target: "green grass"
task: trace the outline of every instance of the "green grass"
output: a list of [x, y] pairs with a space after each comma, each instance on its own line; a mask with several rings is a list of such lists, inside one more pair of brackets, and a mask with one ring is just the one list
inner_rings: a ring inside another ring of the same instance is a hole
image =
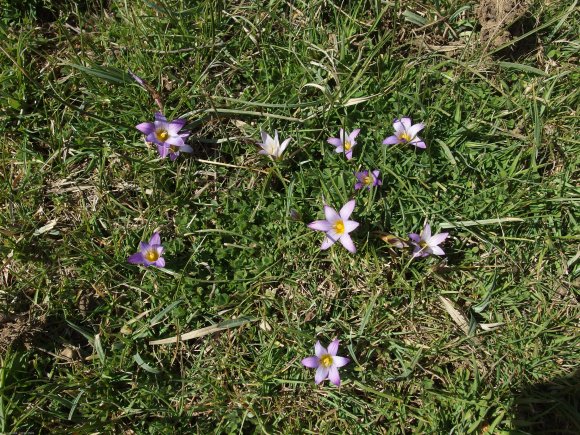
[[[2, 0], [0, 56], [0, 255], [0, 344], [0, 432], [276, 433], [577, 433], [580, 429], [578, 402], [578, 224], [578, 24], [576, 2], [535, 2], [528, 11], [528, 47], [516, 42], [491, 54], [480, 41], [475, 5], [453, 0], [426, 2], [239, 1], [71, 2], [25, 1], [20, 7]], [[187, 116], [195, 152], [174, 162], [159, 159], [134, 126], [151, 119], [157, 108], [150, 96], [125, 74], [129, 67], [161, 93], [167, 117]], [[354, 195], [358, 202], [352, 217], [362, 224], [352, 235], [359, 251], [353, 256], [339, 245], [321, 253], [322, 236], [303, 225], [322, 216], [323, 200], [337, 208]], [[382, 231], [404, 236], [420, 229], [425, 220], [450, 232], [445, 257], [411, 261], [408, 253], [389, 249], [373, 232]], [[335, 337], [341, 338], [340, 354], [352, 359], [341, 371], [343, 386], [314, 385], [314, 372], [300, 366], [319, 338], [325, 345]], [[425, 123], [426, 151], [380, 145], [392, 131], [392, 119], [404, 115]], [[165, 270], [128, 265], [126, 258], [159, 228], [168, 260]], [[284, 160], [276, 164], [257, 154], [260, 129], [292, 138]], [[152, 341], [240, 318], [250, 322], [175, 345], [150, 346]], [[362, 128], [352, 162], [335, 153], [325, 141], [341, 128]], [[380, 168], [384, 185], [378, 190], [353, 193], [354, 170]], [[445, 310], [439, 297], [444, 295], [468, 319], [471, 329], [466, 335]], [[504, 325], [486, 333], [477, 324], [498, 322]], [[289, 219], [290, 209], [299, 211], [303, 221]]]

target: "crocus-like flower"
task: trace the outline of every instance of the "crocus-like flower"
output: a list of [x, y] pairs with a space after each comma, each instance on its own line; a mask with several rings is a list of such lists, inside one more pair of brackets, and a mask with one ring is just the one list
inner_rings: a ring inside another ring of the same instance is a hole
[[418, 132], [424, 129], [425, 125], [422, 123], [412, 125], [411, 119], [407, 117], [399, 119], [395, 119], [393, 126], [395, 130], [395, 134], [386, 138], [382, 143], [386, 145], [391, 145], [403, 143], [408, 143], [422, 149], [426, 148], [425, 142], [417, 136]]
[[359, 223], [348, 219], [352, 213], [355, 206], [355, 200], [350, 200], [344, 205], [338, 214], [332, 207], [325, 205], [324, 209], [326, 220], [317, 220], [309, 224], [308, 227], [314, 230], [326, 232], [326, 237], [321, 246], [321, 250], [326, 250], [338, 240], [345, 248], [352, 253], [356, 253], [356, 248], [349, 234], [359, 226]]
[[261, 131], [262, 142], [257, 144], [263, 149], [259, 151], [259, 154], [268, 155], [272, 157], [270, 158], [280, 159], [282, 154], [290, 142], [291, 138], [285, 140], [280, 144], [277, 130], [275, 131], [275, 135], [273, 139], [267, 132]]
[[161, 245], [160, 236], [156, 231], [150, 238], [149, 242], [140, 242], [140, 251], [128, 257], [127, 261], [132, 264], [142, 264], [147, 267], [152, 265], [159, 267], [165, 267], [165, 261], [162, 256], [164, 249]]
[[431, 254], [438, 255], [445, 255], [445, 252], [438, 246], [448, 237], [448, 233], [441, 233], [433, 235], [431, 233], [431, 229], [429, 224], [425, 223], [424, 227], [420, 234], [412, 233], [408, 235], [413, 246], [413, 257], [425, 257]]
[[336, 147], [335, 152], [340, 153], [344, 152], [348, 161], [352, 158], [352, 149], [356, 144], [355, 138], [359, 135], [360, 129], [355, 129], [349, 134], [345, 134], [344, 129], [340, 128], [339, 138], [330, 138], [326, 141], [332, 145]]
[[370, 190], [372, 186], [377, 186], [382, 185], [382, 181], [379, 178], [380, 173], [379, 170], [375, 170], [370, 173], [366, 170], [360, 172], [356, 172], [355, 175], [358, 181], [355, 185], [355, 190], [362, 189], [363, 187], [367, 187]]
[[395, 235], [387, 233], [383, 233], [379, 232], [378, 234], [381, 239], [386, 243], [393, 247], [401, 249], [409, 246], [407, 242], [400, 238]]
[[344, 366], [350, 362], [349, 358], [338, 356], [336, 355], [339, 347], [339, 340], [335, 340], [330, 343], [327, 350], [321, 345], [319, 341], [315, 344], [315, 356], [311, 356], [303, 359], [301, 362], [305, 367], [317, 369], [315, 375], [315, 383], [319, 384], [327, 378], [336, 386], [340, 386], [340, 377], [337, 369]]
[[168, 122], [166, 118], [158, 111], [155, 115], [155, 122], [145, 122], [137, 125], [136, 128], [143, 133], [147, 135], [146, 140], [157, 145], [159, 154], [163, 159], [169, 154], [172, 161], [176, 159], [180, 152], [187, 152], [189, 153], [193, 151], [191, 147], [185, 144], [184, 140], [189, 136], [188, 132], [179, 133], [187, 121], [183, 119], [178, 119]]

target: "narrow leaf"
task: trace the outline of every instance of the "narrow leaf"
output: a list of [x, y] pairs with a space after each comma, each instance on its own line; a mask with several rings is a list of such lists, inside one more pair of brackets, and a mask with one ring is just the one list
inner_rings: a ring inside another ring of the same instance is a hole
[[161, 372], [162, 371], [158, 369], [154, 367], [153, 367], [144, 361], [138, 352], [133, 356], [133, 360], [144, 370], [148, 372], [153, 374], [157, 374]]

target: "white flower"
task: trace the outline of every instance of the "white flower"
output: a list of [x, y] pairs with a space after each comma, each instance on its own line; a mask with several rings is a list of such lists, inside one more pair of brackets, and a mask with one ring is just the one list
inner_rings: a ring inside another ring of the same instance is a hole
[[280, 159], [282, 154], [286, 148], [288, 144], [291, 139], [289, 138], [280, 144], [277, 131], [275, 131], [275, 135], [273, 139], [267, 132], [261, 131], [262, 142], [257, 144], [263, 149], [258, 152], [261, 154], [268, 155], [276, 159]]

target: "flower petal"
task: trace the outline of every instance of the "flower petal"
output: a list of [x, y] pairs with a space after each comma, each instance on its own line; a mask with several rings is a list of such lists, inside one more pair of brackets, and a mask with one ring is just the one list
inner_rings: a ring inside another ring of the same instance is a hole
[[127, 258], [127, 261], [132, 264], [143, 264], [145, 260], [142, 253], [140, 252], [139, 252], [132, 255]]
[[158, 267], [165, 267], [165, 259], [161, 257], [157, 259], [153, 264], [154, 265]]
[[326, 348], [325, 348], [321, 345], [320, 341], [317, 341], [315, 345], [315, 355], [319, 358], [326, 354], [327, 352]]
[[184, 126], [187, 120], [178, 118], [168, 123], [167, 130], [171, 135], [174, 135], [178, 133]]
[[160, 112], [156, 112], [155, 115], [155, 121], [158, 122], [163, 123], [167, 122], [167, 120], [165, 116]]
[[170, 151], [169, 156], [171, 161], [175, 161], [178, 157], [179, 156], [179, 152], [176, 152]]
[[408, 235], [410, 240], [413, 242], [418, 243], [420, 242], [420, 238], [419, 234], [415, 233], [411, 233]]
[[357, 190], [361, 189], [363, 187], [363, 183], [360, 181], [356, 183], [355, 184], [354, 189]]
[[332, 355], [330, 356], [335, 356], [337, 353], [340, 341], [341, 340], [335, 339], [329, 344], [328, 349], [328, 354]]
[[431, 237], [431, 228], [429, 224], [427, 223], [425, 223], [424, 227], [421, 233], [421, 239], [425, 241], [430, 239]]
[[331, 207], [327, 205], [324, 206], [324, 211], [327, 222], [328, 221], [331, 223], [333, 223], [341, 218], [341, 216]]
[[333, 356], [333, 364], [337, 367], [342, 367], [346, 365], [350, 362], [350, 359], [345, 357], [337, 356]]
[[328, 138], [327, 141], [330, 144], [336, 147], [342, 147], [343, 143], [340, 139], [341, 138]]
[[400, 122], [404, 127], [407, 132], [411, 128], [412, 124], [411, 118], [405, 117], [404, 117], [400, 119]]
[[169, 147], [165, 145], [160, 144], [158, 145], [157, 146], [158, 152], [161, 158], [166, 158], [169, 150]]
[[193, 148], [190, 146], [186, 144], [184, 144], [179, 150], [180, 152], [191, 153], [193, 152]]
[[319, 366], [316, 371], [315, 378], [315, 384], [319, 384], [327, 378], [329, 373], [329, 368], [323, 367], [324, 366]]
[[406, 129], [408, 134], [411, 138], [415, 138], [417, 136], [418, 132], [425, 128], [425, 124], [423, 123], [419, 123], [412, 126]]
[[311, 357], [304, 358], [301, 362], [305, 367], [312, 368], [318, 368], [320, 364], [319, 363], [319, 358], [315, 356], [309, 356]]
[[149, 241], [149, 245], [161, 245], [160, 235], [158, 232], [154, 232]]
[[184, 143], [183, 139], [179, 136], [178, 135], [176, 136], [172, 136], [168, 137], [165, 141], [165, 144], [173, 145], [176, 146], [181, 147], [185, 144]]
[[136, 124], [136, 129], [137, 129], [143, 133], [148, 135], [153, 132], [154, 132], [155, 128], [154, 123], [150, 122], [145, 122], [137, 125]]
[[338, 370], [336, 366], [332, 365], [329, 369], [328, 376], [329, 380], [336, 386], [340, 386], [340, 376]]
[[332, 227], [332, 225], [326, 220], [317, 220], [312, 222], [307, 225], [309, 228], [317, 231], [321, 231], [328, 232]]
[[345, 152], [345, 155], [347, 160], [351, 160], [352, 158], [353, 150], [352, 146], [350, 150], [349, 148], [349, 150]]
[[150, 244], [146, 242], [140, 242], [139, 246], [140, 252], [144, 254], [145, 253], [150, 249]]
[[341, 243], [349, 252], [354, 253], [356, 252], [356, 248], [351, 238], [348, 234], [345, 234], [339, 239]]
[[288, 145], [291, 139], [292, 138], [287, 138], [289, 139], [284, 140], [280, 146], [279, 150], [278, 151], [278, 157], [282, 156], [281, 155]]
[[322, 250], [326, 250], [332, 246], [336, 241], [336, 239], [333, 239], [327, 236], [322, 243], [322, 244], [320, 248]]
[[401, 142], [397, 136], [395, 135], [394, 135], [386, 138], [382, 143], [385, 145], [392, 145], [397, 144]]
[[420, 138], [415, 138], [410, 144], [414, 145], [416, 148], [425, 149], [427, 147], [425, 142], [421, 140], [416, 140]]
[[343, 221], [343, 222], [345, 229], [345, 233], [347, 233], [347, 234], [355, 230], [359, 225], [359, 223], [355, 221], [349, 220], [348, 220]]
[[449, 233], [440, 233], [435, 235], [434, 235], [427, 240], [426, 241], [428, 245], [432, 247], [440, 244], [448, 237]]
[[339, 212], [340, 217], [344, 220], [348, 220], [354, 209], [356, 203], [354, 199], [348, 201], [341, 209]]
[[430, 250], [432, 254], [438, 255], [441, 256], [445, 255], [445, 253], [442, 248], [441, 248], [438, 246], [430, 246]]
[[350, 142], [354, 144], [355, 140], [359, 133], [360, 133], [361, 129], [356, 129], [352, 131], [349, 136]]

